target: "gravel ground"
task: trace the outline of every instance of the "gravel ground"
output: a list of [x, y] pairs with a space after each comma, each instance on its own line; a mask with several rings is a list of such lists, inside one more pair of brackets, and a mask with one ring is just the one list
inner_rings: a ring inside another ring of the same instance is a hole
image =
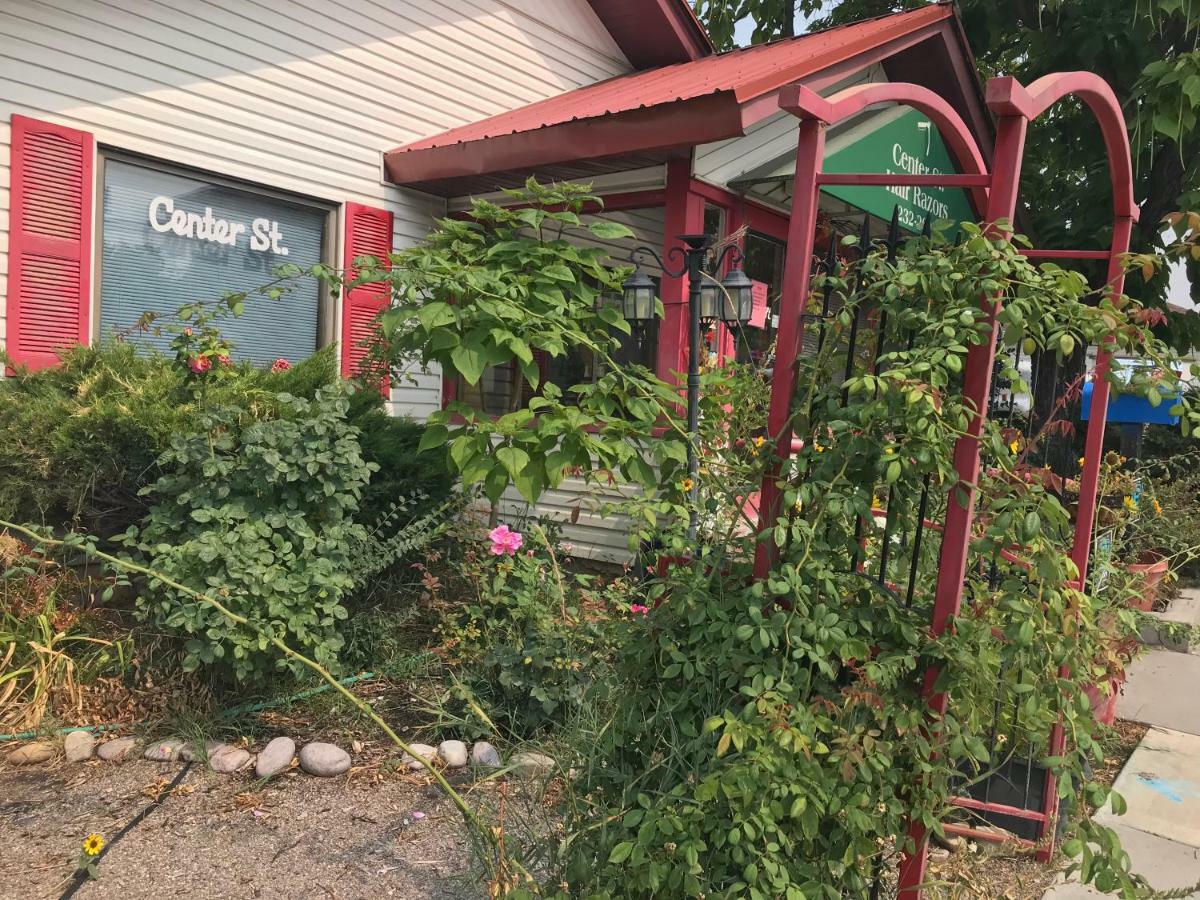
[[[98, 881], [87, 883], [74, 895], [79, 900], [162, 898], [366, 898], [393, 897], [438, 900], [481, 896], [466, 877], [469, 862], [460, 818], [435, 788], [418, 779], [354, 769], [344, 778], [318, 779], [292, 771], [263, 786], [248, 775], [220, 776], [194, 763], [176, 790], [101, 857]], [[4, 835], [0, 863], [0, 899], [58, 898], [68, 886], [82, 840], [89, 832], [101, 832], [109, 841], [172, 780], [183, 764], [138, 760], [116, 765], [92, 761], [87, 764], [21, 768], [0, 766], [0, 827]]]

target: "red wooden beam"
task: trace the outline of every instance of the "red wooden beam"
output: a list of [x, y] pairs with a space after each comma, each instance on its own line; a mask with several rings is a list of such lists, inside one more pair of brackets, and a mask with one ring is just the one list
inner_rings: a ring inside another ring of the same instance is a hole
[[819, 185], [896, 186], [916, 186], [978, 188], [990, 186], [990, 178], [987, 174], [967, 175], [946, 174], [942, 175], [923, 175], [868, 173], [823, 173], [818, 178]]
[[1106, 250], [1062, 250], [1021, 248], [1020, 253], [1025, 256], [1034, 259], [1070, 259], [1093, 260], [1109, 260], [1112, 251]]
[[[984, 175], [989, 171], [978, 146], [969, 128], [948, 101], [929, 89], [916, 85], [899, 82], [856, 85], [826, 99], [803, 85], [790, 85], [780, 91], [780, 107], [803, 119], [814, 119], [832, 125], [858, 114], [870, 107], [883, 103], [897, 102], [918, 110], [926, 115], [938, 130], [954, 160], [966, 175]], [[986, 187], [978, 186], [971, 189], [975, 209], [987, 209], [988, 191]]]
[[779, 483], [784, 465], [790, 454], [792, 433], [791, 417], [804, 325], [803, 315], [809, 294], [819, 201], [818, 179], [825, 146], [825, 123], [811, 118], [801, 118], [796, 159], [792, 212], [790, 218], [776, 344], [776, 361], [773, 371], [766, 433], [773, 442], [772, 457], [763, 477], [758, 527], [759, 539], [755, 553], [754, 578], [764, 581], [777, 558], [777, 550], [771, 536], [780, 512], [782, 494]]
[[969, 797], [953, 797], [950, 801], [953, 805], [970, 810], [987, 812], [1040, 822], [1045, 822], [1048, 818], [1042, 811], [1024, 809], [988, 801], [982, 801]]

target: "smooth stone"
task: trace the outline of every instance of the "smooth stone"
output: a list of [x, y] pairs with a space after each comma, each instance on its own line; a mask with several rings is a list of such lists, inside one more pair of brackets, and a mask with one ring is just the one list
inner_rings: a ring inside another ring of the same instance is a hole
[[64, 739], [64, 752], [68, 762], [81, 762], [90, 759], [93, 755], [96, 743], [96, 738], [90, 731], [76, 731], [67, 733]]
[[95, 753], [101, 760], [110, 761], [118, 761], [122, 759], [136, 747], [136, 740], [131, 737], [122, 737], [102, 743]]
[[468, 749], [464, 742], [457, 740], [447, 740], [440, 743], [438, 750], [438, 755], [448, 768], [460, 768], [466, 766], [468, 761]]
[[555, 759], [543, 754], [534, 752], [522, 752], [513, 757], [511, 764], [515, 771], [519, 774], [526, 777], [537, 777], [550, 774], [555, 768]]
[[207, 740], [203, 751], [199, 753], [193, 743], [188, 743], [181, 747], [179, 753], [178, 759], [189, 762], [204, 761], [220, 748], [226, 746], [220, 742], [212, 740]]
[[143, 754], [144, 758], [152, 761], [167, 762], [177, 760], [185, 744], [181, 739], [169, 738], [151, 745]]
[[470, 760], [473, 765], [488, 768], [498, 768], [503, 764], [500, 754], [493, 745], [485, 741], [479, 741], [472, 746]]
[[222, 745], [219, 749], [209, 754], [208, 763], [213, 771], [220, 774], [232, 774], [241, 770], [251, 762], [252, 756], [247, 750], [229, 745]]
[[320, 742], [316, 742], [305, 745], [299, 752], [299, 762], [302, 769], [309, 774], [320, 777], [331, 777], [345, 773], [351, 766], [351, 759], [349, 754], [343, 749], [332, 744]]
[[[437, 758], [437, 749], [427, 744], [416, 743], [410, 745], [411, 749], [422, 758], [432, 764]], [[401, 763], [411, 770], [424, 770], [425, 766], [412, 755], [406, 753], [402, 756]]]
[[12, 752], [6, 758], [7, 762], [14, 765], [28, 765], [42, 763], [53, 759], [56, 754], [56, 749], [53, 745], [45, 743], [34, 743], [23, 746]]
[[289, 767], [296, 752], [295, 740], [285, 736], [280, 736], [271, 740], [258, 755], [255, 771], [258, 778], [265, 778], [273, 776], [285, 770]]

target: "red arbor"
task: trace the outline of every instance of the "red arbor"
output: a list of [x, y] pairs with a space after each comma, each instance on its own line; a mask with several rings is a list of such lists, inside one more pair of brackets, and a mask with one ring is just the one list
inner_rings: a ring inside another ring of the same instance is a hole
[[[764, 578], [776, 557], [770, 534], [780, 512], [779, 478], [790, 451], [798, 356], [802, 347], [804, 312], [808, 307], [820, 187], [833, 184], [952, 187], [970, 189], [988, 227], [1007, 230], [1016, 210], [1028, 124], [1065, 97], [1074, 96], [1089, 106], [1097, 118], [1108, 154], [1114, 208], [1112, 237], [1108, 249], [1027, 250], [1032, 258], [1107, 260], [1107, 281], [1115, 293], [1123, 289], [1122, 255], [1127, 251], [1137, 208], [1134, 203], [1130, 152], [1123, 113], [1109, 86], [1096, 75], [1081, 72], [1050, 75], [1026, 88], [1010, 77], [993, 79], [987, 84], [986, 101], [999, 121], [990, 172], [967, 126], [945, 100], [927, 89], [907, 83], [871, 84], [854, 87], [826, 99], [798, 85], [783, 91], [779, 105], [800, 119], [793, 200], [768, 427], [778, 456], [764, 477], [755, 574]], [[964, 174], [936, 175], [825, 174], [821, 172], [826, 128], [884, 101], [905, 104], [921, 111], [935, 124]], [[980, 468], [979, 439], [988, 410], [996, 353], [995, 340], [970, 347], [963, 380], [963, 397], [974, 411], [967, 430], [954, 447], [954, 465], [959, 485], [946, 511], [931, 621], [933, 632], [939, 635], [961, 608]], [[1083, 578], [1087, 570], [1093, 532], [1101, 450], [1110, 389], [1103, 377], [1109, 358], [1103, 346], [1097, 356], [1078, 509], [1071, 556]], [[917, 850], [904, 858], [900, 874], [901, 898], [918, 900], [926, 866], [926, 829], [915, 823], [909, 834]], [[1038, 856], [1048, 859], [1053, 849], [1053, 823], [1058, 797], [1049, 772], [1041, 811], [1023, 814], [1037, 821], [1044, 839]], [[948, 698], [932, 690], [937, 672], [926, 673], [926, 691], [934, 716], [945, 715]], [[994, 334], [1002, 297], [983, 298]], [[1060, 726], [1051, 735], [1050, 755], [1061, 753], [1064, 737]], [[982, 807], [977, 801], [964, 801], [963, 806]]]

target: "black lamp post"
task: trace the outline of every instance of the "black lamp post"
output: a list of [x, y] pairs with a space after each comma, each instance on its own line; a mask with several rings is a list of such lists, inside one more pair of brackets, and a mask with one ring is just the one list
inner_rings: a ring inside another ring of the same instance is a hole
[[[727, 258], [733, 258], [734, 267], [718, 286], [714, 279], [704, 282], [703, 264], [714, 242], [712, 235], [679, 235], [685, 249], [673, 247], [669, 255], [682, 257], [682, 268], [672, 271], [651, 247], [637, 247], [630, 256], [636, 265], [637, 254], [645, 253], [653, 257], [670, 277], [688, 277], [690, 325], [687, 388], [688, 443], [687, 466], [690, 480], [688, 538], [695, 541], [698, 517], [698, 478], [699, 462], [698, 429], [702, 322], [709, 326], [718, 318], [732, 326], [742, 327], [749, 322], [752, 305], [752, 284], [740, 267], [743, 257], [736, 245], [729, 245], [715, 255], [713, 268], [718, 271]], [[652, 320], [654, 313], [654, 282], [637, 268], [623, 285], [625, 317], [633, 324]]]

